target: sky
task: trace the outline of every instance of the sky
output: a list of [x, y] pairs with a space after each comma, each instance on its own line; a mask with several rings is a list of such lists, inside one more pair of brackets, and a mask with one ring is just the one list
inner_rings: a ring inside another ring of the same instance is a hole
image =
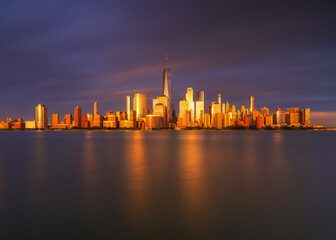
[[80, 106], [85, 113], [93, 112], [93, 102], [98, 100], [100, 112], [126, 110], [126, 96], [139, 92], [148, 94], [150, 107], [153, 98], [162, 94], [162, 72], [165, 66], [166, 54], [169, 54], [169, 65], [172, 70], [173, 96], [176, 109], [179, 100], [185, 97], [186, 89], [192, 86], [195, 96], [197, 91], [204, 90], [207, 106], [217, 99], [217, 94], [222, 94], [222, 100], [238, 107], [242, 105], [248, 106], [248, 100], [251, 95], [255, 97], [255, 106], [260, 109], [266, 105], [273, 113], [277, 105], [283, 109], [294, 106], [301, 108], [312, 108], [312, 123], [317, 124], [322, 123], [328, 126], [336, 126], [336, 14], [330, 2], [318, 1], [191, 1], [163, 1], [157, 0], [125, 1], [65, 1], [61, 0], [53, 1], [7, 1], [0, 2], [0, 119], [22, 117], [26, 120], [34, 119], [35, 106], [40, 103], [47, 106], [50, 119], [52, 113], [59, 113], [61, 117], [65, 114], [74, 112], [74, 107]]

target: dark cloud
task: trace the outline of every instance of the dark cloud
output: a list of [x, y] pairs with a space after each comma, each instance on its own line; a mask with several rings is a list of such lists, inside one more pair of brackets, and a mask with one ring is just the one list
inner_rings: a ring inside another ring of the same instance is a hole
[[249, 95], [254, 95], [258, 106], [268, 106], [272, 109], [279, 106], [284, 108], [290, 106], [311, 107], [314, 112], [336, 111], [335, 93], [336, 89], [336, 34], [334, 27], [336, 18], [331, 4], [327, 2], [265, 1], [66, 1], [9, 1], [0, 3], [0, 119], [10, 116], [16, 117], [33, 118], [35, 104], [44, 103], [51, 112], [65, 113], [73, 111], [73, 107], [80, 104], [85, 112], [92, 111], [92, 102], [98, 100], [102, 111], [109, 110], [125, 109], [124, 95], [139, 90], [149, 93], [150, 99], [160, 94], [162, 70], [165, 63], [165, 53], [169, 54], [173, 77], [176, 101], [184, 96], [187, 87], [206, 91], [206, 98], [209, 103], [216, 99], [217, 93], [222, 93], [224, 99], [238, 106], [242, 104], [247, 105]]

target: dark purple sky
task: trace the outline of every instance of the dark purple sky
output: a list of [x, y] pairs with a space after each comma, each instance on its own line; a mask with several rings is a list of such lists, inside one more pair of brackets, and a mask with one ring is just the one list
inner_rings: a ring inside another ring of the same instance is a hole
[[80, 105], [84, 112], [93, 112], [93, 101], [98, 101], [101, 114], [108, 110], [125, 110], [125, 96], [137, 92], [149, 93], [150, 100], [161, 94], [162, 72], [165, 65], [165, 56], [168, 52], [172, 71], [174, 96], [176, 101], [184, 97], [187, 87], [193, 87], [195, 92], [204, 89], [207, 102], [215, 101], [218, 93], [222, 93], [222, 99], [232, 104], [248, 106], [249, 95], [255, 96], [255, 104], [259, 109], [265, 105], [273, 111], [276, 106], [283, 108], [294, 106], [302, 108], [310, 107], [313, 112], [336, 112], [336, 17], [335, 10], [330, 3], [319, 1], [310, 2], [258, 1], [98, 1], [33, 1], [11, 1], [0, 2], [0, 121], [7, 117], [23, 117], [27, 120], [34, 118], [34, 108], [39, 103], [46, 104], [50, 116], [54, 111], [62, 115], [73, 111], [75, 106]]

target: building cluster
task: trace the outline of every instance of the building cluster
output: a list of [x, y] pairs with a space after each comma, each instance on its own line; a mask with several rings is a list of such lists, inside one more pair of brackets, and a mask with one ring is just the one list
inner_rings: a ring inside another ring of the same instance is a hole
[[250, 96], [248, 109], [243, 106], [238, 110], [234, 104], [230, 106], [228, 102], [222, 104], [222, 96], [219, 94], [216, 102], [213, 101], [206, 112], [204, 91], [198, 91], [196, 94], [196, 102], [194, 102], [194, 94], [192, 88], [187, 88], [186, 97], [179, 101], [179, 115], [176, 117], [174, 106], [171, 101], [172, 97], [172, 91], [171, 70], [168, 66], [168, 57], [167, 64], [163, 72], [163, 80], [162, 95], [152, 100], [152, 111], [150, 111], [148, 95], [139, 93], [134, 94], [132, 107], [131, 96], [126, 96], [126, 111], [117, 111], [116, 113], [109, 111], [103, 115], [99, 114], [98, 107], [98, 102], [94, 102], [93, 113], [83, 113], [79, 106], [75, 107], [74, 114], [68, 113], [61, 119], [58, 113], [52, 113], [52, 121], [49, 125], [48, 118], [47, 109], [43, 104], [38, 104], [35, 110], [35, 120], [27, 121], [24, 122], [22, 118], [15, 119], [7, 118], [6, 121], [0, 122], [0, 129], [70, 129], [79, 128], [83, 129], [94, 128], [131, 128], [150, 129], [173, 128], [181, 129], [191, 127], [221, 129], [231, 127], [249, 127], [256, 128], [292, 126], [297, 127], [306, 126], [310, 126], [310, 109], [300, 109], [296, 107], [287, 108], [284, 112], [277, 106], [275, 113], [270, 114], [269, 109], [265, 107], [259, 112], [254, 105], [254, 98]]
[[237, 109], [235, 105], [229, 105], [228, 100], [226, 103], [222, 103], [222, 96], [219, 94], [216, 102], [212, 102], [207, 113], [205, 111], [204, 91], [200, 91], [196, 93], [196, 105], [193, 100], [193, 88], [187, 88], [186, 98], [180, 100], [179, 105], [179, 114], [177, 120], [177, 127], [181, 128], [192, 127], [210, 128], [221, 129], [231, 127], [231, 128], [244, 127], [248, 127], [260, 129], [267, 127], [272, 128], [288, 126], [297, 127], [310, 127], [310, 109], [300, 109], [296, 107], [287, 108], [284, 112], [277, 106], [275, 113], [270, 113], [269, 109], [265, 107], [259, 112], [257, 108], [255, 108], [254, 101], [254, 97], [250, 96], [249, 101], [249, 106], [247, 109], [243, 104], [240, 109]]

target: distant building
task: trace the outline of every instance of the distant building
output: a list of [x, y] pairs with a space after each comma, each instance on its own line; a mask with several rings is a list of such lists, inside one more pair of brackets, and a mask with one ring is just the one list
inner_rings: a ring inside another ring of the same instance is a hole
[[134, 93], [133, 104], [133, 110], [135, 110], [137, 115], [136, 118], [137, 122], [140, 118], [145, 118], [148, 113], [148, 96], [145, 94], [136, 93], [135, 95]]
[[193, 100], [193, 90], [192, 88], [188, 88], [187, 91], [186, 96], [186, 100], [187, 100], [189, 105], [188, 109], [190, 116], [190, 121], [193, 122], [195, 121], [195, 104]]
[[311, 125], [310, 118], [310, 108], [308, 108], [304, 110], [304, 123], [306, 126], [310, 126]]
[[253, 119], [254, 115], [253, 117], [254, 103], [254, 97], [252, 96], [250, 96], [249, 101], [249, 107], [250, 121], [250, 125], [253, 126]]
[[131, 104], [131, 96], [127, 96], [126, 99], [126, 106], [127, 116], [127, 120], [130, 120]]
[[98, 109], [98, 102], [94, 102], [94, 115], [99, 114]]
[[53, 128], [56, 128], [59, 123], [59, 114], [53, 113], [52, 116], [52, 124]]
[[68, 125], [72, 125], [73, 121], [73, 118], [71, 113], [67, 114], [66, 114], [64, 118], [64, 124]]
[[32, 121], [26, 121], [25, 124], [25, 128], [28, 129], [36, 129], [37, 128], [36, 125], [37, 127], [36, 122], [35, 120], [30, 120]]
[[202, 126], [204, 122], [205, 106], [204, 95], [204, 91], [200, 91], [196, 93], [196, 121], [200, 124], [198, 125], [202, 127]]
[[146, 117], [145, 126], [146, 124], [145, 128], [148, 129], [159, 129], [163, 127], [163, 118], [161, 116], [155, 115], [147, 115]]
[[256, 127], [259, 129], [264, 127], [264, 118], [260, 113], [256, 118]]
[[269, 109], [265, 107], [261, 109], [261, 115], [265, 118], [268, 114], [269, 116]]
[[179, 111], [178, 122], [178, 126], [185, 127], [189, 126], [190, 118], [189, 105], [189, 101], [188, 103], [187, 99], [181, 99], [179, 103]]
[[221, 113], [221, 104], [220, 104], [217, 102], [212, 102], [211, 109], [211, 124], [214, 125], [215, 123], [215, 117], [217, 113]]
[[36, 108], [35, 114], [36, 128], [39, 129], [44, 129], [48, 128], [48, 122], [47, 109], [44, 105], [40, 104], [38, 104]]
[[211, 128], [211, 120], [209, 112], [208, 114], [207, 112], [204, 116], [204, 128]]
[[78, 105], [75, 109], [74, 114], [74, 125], [75, 127], [79, 127], [80, 129], [81, 125], [81, 109]]
[[88, 128], [90, 127], [90, 123], [88, 119], [88, 115], [87, 114], [83, 114], [81, 120], [81, 128]]

